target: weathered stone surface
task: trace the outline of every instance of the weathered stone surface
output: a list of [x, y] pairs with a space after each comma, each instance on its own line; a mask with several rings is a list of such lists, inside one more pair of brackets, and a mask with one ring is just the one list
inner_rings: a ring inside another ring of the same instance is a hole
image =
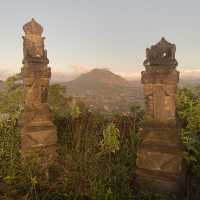
[[176, 126], [176, 96], [177, 84], [179, 80], [179, 72], [176, 70], [177, 62], [175, 58], [175, 52], [176, 48], [174, 44], [169, 44], [163, 37], [160, 42], [149, 49], [147, 49], [147, 59], [144, 61], [145, 69], [142, 73], [141, 81], [144, 85], [144, 92], [146, 108], [145, 119], [145, 128], [140, 133], [140, 137], [142, 142], [138, 150], [136, 163], [137, 167], [136, 173], [138, 182], [153, 190], [163, 192], [170, 192], [181, 193], [184, 180], [184, 170], [179, 131]]
[[141, 134], [142, 143], [139, 147], [137, 154], [137, 168], [136, 173], [137, 177], [136, 181], [144, 186], [157, 192], [175, 193], [180, 195], [183, 194], [184, 185], [185, 179], [184, 174], [185, 170], [184, 168], [181, 147], [180, 139], [178, 134], [178, 130], [175, 128], [161, 128], [157, 129], [155, 128], [146, 128]]
[[175, 128], [160, 128], [158, 129], [154, 127], [155, 128], [148, 128], [143, 131], [140, 136], [142, 140], [142, 143], [138, 151], [137, 162], [137, 167], [142, 169], [158, 171], [166, 173], [170, 173], [176, 175], [181, 175], [184, 171], [182, 163], [182, 156], [181, 145], [180, 141], [179, 130]]
[[[166, 173], [179, 174], [177, 175], [181, 174], [181, 172], [182, 166], [180, 161], [181, 157], [180, 157], [181, 155], [176, 152], [177, 153], [173, 154], [170, 151], [169, 153], [156, 151], [148, 151], [140, 149], [138, 153], [138, 167], [149, 170], [160, 171]], [[151, 160], [151, 162], [148, 161]]]
[[41, 131], [35, 132], [37, 131], [31, 132], [26, 132], [26, 134], [22, 134], [22, 143], [21, 143], [24, 149], [27, 148], [35, 148], [46, 147], [50, 146], [55, 145], [56, 135], [54, 133], [54, 129], [52, 132], [52, 128], [49, 130], [45, 130], [47, 131], [42, 130], [42, 134], [41, 135]]
[[179, 148], [181, 147], [180, 138], [180, 130], [176, 128], [166, 127], [150, 127], [146, 126], [140, 133], [140, 137], [142, 140], [143, 147], [145, 145], [149, 145], [153, 144], [154, 146], [155, 147], [159, 145], [168, 147], [168, 150], [175, 148]]
[[56, 129], [52, 122], [52, 117], [47, 100], [48, 96], [48, 92], [49, 80], [51, 76], [51, 69], [47, 65], [49, 62], [47, 56], [47, 52], [44, 48], [44, 38], [42, 35], [43, 30], [42, 26], [33, 19], [31, 21], [24, 25], [23, 30], [24, 28], [25, 36], [22, 37], [24, 41], [23, 46], [24, 55], [23, 64], [21, 71], [23, 79], [24, 91], [24, 102], [25, 106], [23, 116], [23, 124], [21, 132], [21, 150], [23, 155], [27, 155], [27, 152], [31, 152], [35, 153], [43, 159], [47, 160], [51, 160], [56, 154], [56, 150], [57, 136]]
[[39, 24], [33, 19], [22, 27], [25, 33], [25, 36], [23, 36], [23, 49], [24, 57], [23, 64], [27, 62], [30, 63], [32, 62], [35, 63], [39, 62], [48, 64], [47, 52], [46, 51], [44, 48], [44, 41], [45, 37], [42, 37], [43, 27]]
[[141, 82], [144, 84], [144, 92], [146, 108], [146, 118], [148, 122], [162, 124], [164, 125], [169, 124], [173, 125], [176, 123], [176, 119], [175, 115], [176, 109], [175, 103], [176, 95], [177, 84], [179, 80], [179, 72], [178, 72], [173, 68], [166, 66], [148, 66], [146, 70], [142, 72]]
[[173, 193], [179, 195], [177, 196], [182, 196], [185, 194], [184, 185], [184, 176], [174, 176], [167, 173], [160, 173], [156, 171], [152, 170], [136, 169], [137, 178], [137, 182], [144, 187], [145, 187], [153, 191], [172, 194]]
[[147, 66], [157, 65], [160, 66], [177, 66], [178, 63], [177, 62], [175, 58], [176, 47], [175, 45], [170, 43], [165, 40], [165, 38], [161, 38], [161, 39], [156, 45], [152, 45], [151, 47], [146, 49], [146, 60], [144, 61], [144, 65]]

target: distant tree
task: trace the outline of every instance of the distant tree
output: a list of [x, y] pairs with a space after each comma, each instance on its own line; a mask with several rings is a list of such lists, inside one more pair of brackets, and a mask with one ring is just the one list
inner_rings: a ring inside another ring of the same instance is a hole
[[23, 100], [22, 89], [21, 76], [20, 74], [16, 74], [16, 75], [10, 77], [3, 83], [5, 84], [4, 88], [0, 93], [0, 112], [3, 113], [7, 113], [12, 114], [20, 112], [23, 108]]
[[[23, 112], [23, 105], [24, 101], [23, 92], [22, 78], [20, 74], [17, 74], [10, 77], [8, 77], [4, 83], [4, 88], [0, 93], [0, 114], [5, 113], [10, 114], [21, 113], [22, 110]], [[77, 102], [71, 97], [66, 96], [65, 88], [66, 87], [59, 84], [53, 84], [49, 86], [48, 93], [49, 93], [48, 97], [48, 101], [50, 105], [51, 110], [53, 111], [54, 115], [66, 117], [67, 116], [72, 115], [77, 117], [80, 113], [80, 106], [85, 107], [78, 102]]]

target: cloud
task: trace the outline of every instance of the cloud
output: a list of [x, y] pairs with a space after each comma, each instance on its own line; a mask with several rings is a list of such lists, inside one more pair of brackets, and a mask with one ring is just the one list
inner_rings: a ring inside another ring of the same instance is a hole
[[117, 74], [128, 80], [135, 80], [140, 79], [141, 73], [139, 72], [132, 72], [134, 73], [126, 72], [118, 72], [120, 73], [115, 73]]
[[79, 74], [80, 76], [80, 74], [88, 72], [92, 69], [94, 69], [90, 67], [85, 65], [72, 65], [68, 67], [70, 73], [75, 74]]
[[180, 77], [187, 78], [199, 78], [200, 76], [200, 69], [187, 69], [185, 70], [183, 69], [178, 71], [180, 71]]
[[51, 81], [54, 82], [65, 82], [70, 81], [76, 78], [82, 74], [85, 73], [89, 72], [89, 71], [94, 68], [92, 68], [88, 66], [84, 65], [71, 65], [67, 67], [66, 66], [66, 70], [59, 71], [55, 70], [52, 70], [52, 77]]
[[[180, 78], [186, 78], [193, 79], [191, 78], [195, 79], [200, 78], [200, 69], [178, 69], [179, 72], [180, 70]], [[129, 72], [118, 72], [120, 73], [115, 73], [123, 77], [128, 80], [135, 80], [140, 79], [141, 75], [141, 72], [127, 73]]]
[[68, 74], [67, 72], [63, 72], [53, 71], [52, 72], [51, 82], [56, 82], [58, 83], [70, 81], [78, 77], [80, 75], [76, 74]]
[[6, 80], [8, 77], [13, 75], [17, 73], [12, 71], [7, 71], [9, 70], [3, 67], [0, 67], [0, 80]]
[[[86, 73], [95, 68], [104, 68], [106, 67], [99, 67], [101, 66], [95, 67], [93, 67], [85, 65], [79, 65], [74, 64], [76, 65], [71, 65], [67, 67], [66, 66], [66, 70], [59, 71], [54, 69], [52, 69], [52, 76], [51, 81], [54, 82], [65, 82], [70, 81], [76, 78], [81, 75], [81, 74]], [[179, 72], [180, 70], [180, 78], [193, 79], [199, 79], [200, 77], [200, 69], [178, 69]], [[141, 75], [141, 73], [140, 71], [134, 72], [118, 71], [118, 72], [112, 69], [107, 68], [109, 70], [116, 74], [117, 74], [128, 80], [136, 80], [140, 79]], [[13, 75], [17, 73], [18, 72], [7, 70], [11, 68], [0, 67], [0, 80], [6, 80], [8, 77]]]

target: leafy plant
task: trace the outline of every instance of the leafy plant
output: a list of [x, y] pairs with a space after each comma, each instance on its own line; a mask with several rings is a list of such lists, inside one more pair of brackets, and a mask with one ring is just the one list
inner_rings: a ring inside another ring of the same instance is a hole
[[103, 132], [103, 138], [100, 143], [101, 148], [101, 152], [102, 151], [106, 153], [114, 153], [120, 149], [120, 137], [119, 130], [114, 123], [110, 123], [112, 124], [109, 124]]
[[177, 97], [177, 112], [179, 119], [179, 120], [182, 125], [182, 127], [181, 138], [185, 148], [185, 150], [184, 154], [192, 173], [193, 173], [197, 176], [200, 177], [200, 142], [199, 138], [200, 130], [200, 87], [197, 87], [192, 89], [186, 88], [179, 89]]

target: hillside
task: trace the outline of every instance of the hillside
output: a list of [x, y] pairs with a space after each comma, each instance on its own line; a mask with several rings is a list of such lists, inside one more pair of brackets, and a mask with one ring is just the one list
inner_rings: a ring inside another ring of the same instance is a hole
[[94, 69], [87, 73], [83, 74], [76, 79], [65, 83], [67, 94], [81, 99], [88, 104], [91, 108], [104, 110], [109, 111], [128, 111], [130, 106], [135, 103], [143, 104], [143, 96], [140, 84], [134, 84], [117, 75], [106, 69]]
[[4, 81], [0, 80], [0, 90], [1, 92], [4, 88]]

